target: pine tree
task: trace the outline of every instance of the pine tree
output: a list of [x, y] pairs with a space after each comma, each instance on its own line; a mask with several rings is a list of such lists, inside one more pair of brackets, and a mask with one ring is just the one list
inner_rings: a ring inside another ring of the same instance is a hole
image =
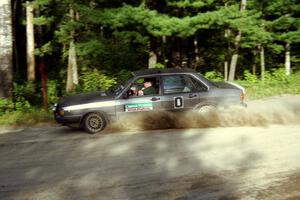
[[264, 7], [265, 5], [265, 15], [269, 20], [269, 29], [274, 33], [274, 37], [278, 44], [282, 44], [282, 48], [284, 53], [285, 60], [284, 64], [286, 73], [286, 75], [291, 75], [291, 57], [292, 53], [291, 50], [293, 45], [299, 44], [300, 40], [300, 17], [299, 19], [300, 5], [297, 0], [277, 0], [273, 2], [265, 2]]

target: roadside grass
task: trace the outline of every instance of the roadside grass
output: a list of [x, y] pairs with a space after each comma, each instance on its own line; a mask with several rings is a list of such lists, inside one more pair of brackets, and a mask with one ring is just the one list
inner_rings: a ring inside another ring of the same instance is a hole
[[286, 95], [284, 94], [299, 95], [300, 93], [300, 72], [299, 72], [289, 77], [285, 76], [273, 75], [269, 77], [269, 74], [264, 81], [256, 79], [248, 80], [242, 80], [236, 81], [236, 82], [246, 88], [246, 96], [247, 100], [263, 99], [271, 96]]
[[28, 126], [37, 125], [43, 123], [49, 123], [53, 122], [53, 116], [51, 112], [46, 111], [43, 109], [32, 109], [34, 110], [26, 111], [15, 111], [6, 113], [0, 116], [0, 125], [1, 127], [12, 126]]

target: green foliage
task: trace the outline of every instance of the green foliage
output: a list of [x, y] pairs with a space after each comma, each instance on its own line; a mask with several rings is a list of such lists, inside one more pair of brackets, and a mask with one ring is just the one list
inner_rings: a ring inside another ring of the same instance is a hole
[[40, 56], [51, 55], [51, 54], [53, 51], [53, 47], [51, 43], [52, 42], [49, 42], [43, 45], [43, 46], [39, 48], [35, 48], [35, 55]]
[[117, 83], [121, 84], [125, 84], [128, 80], [128, 79], [132, 77], [132, 72], [128, 71], [129, 70], [122, 69], [121, 71], [115, 74], [115, 75], [117, 82]]
[[259, 81], [258, 77], [255, 75], [249, 72], [249, 70], [245, 70], [244, 72], [244, 76], [245, 84], [248, 86], [250, 86], [258, 83]]
[[6, 113], [12, 112], [14, 109], [14, 105], [12, 101], [7, 99], [1, 98], [0, 99], [0, 116], [5, 114]]
[[285, 72], [285, 69], [281, 68], [277, 69], [275, 69], [271, 70], [271, 77], [268, 77], [268, 81], [271, 83], [273, 82], [278, 83], [280, 82], [282, 84], [289, 84], [292, 79], [291, 76], [287, 76]]
[[18, 111], [27, 112], [32, 110], [32, 106], [31, 105], [25, 98], [22, 97], [18, 98], [18, 99], [15, 104], [15, 109]]
[[48, 112], [44, 110], [36, 109], [32, 109], [34, 110], [26, 111], [17, 111], [6, 113], [2, 115], [0, 115], [0, 126], [7, 126], [16, 125], [27, 126], [36, 125], [39, 123], [48, 123], [53, 121], [53, 114]]
[[26, 84], [20, 84], [14, 83], [14, 88], [13, 92], [15, 100], [15, 109], [18, 111], [24, 111], [24, 112], [32, 110], [32, 106], [30, 105], [35, 105], [36, 102], [37, 104], [37, 96], [40, 96], [35, 93], [35, 87], [34, 83], [30, 82]]
[[165, 68], [165, 65], [160, 63], [156, 63], [155, 66], [155, 68], [161, 69]]
[[223, 81], [224, 79], [223, 75], [221, 75], [223, 74], [217, 71], [208, 71], [210, 72], [206, 72], [204, 76], [208, 79], [214, 81]]
[[49, 105], [53, 105], [53, 104], [57, 103], [57, 102], [59, 99], [59, 94], [58, 96], [59, 92], [58, 89], [59, 85], [57, 80], [48, 80], [47, 83], [47, 89], [48, 101]]
[[196, 0], [179, 0], [181, 1], [170, 0], [169, 2], [168, 0], [168, 5], [173, 6], [179, 7], [182, 8], [190, 7], [195, 8], [201, 8], [209, 5], [213, 3], [216, 0], [200, 0], [202, 1]]
[[89, 92], [93, 91], [106, 90], [110, 88], [116, 84], [116, 79], [107, 76], [102, 72], [96, 69], [92, 70], [84, 69], [80, 77], [80, 90], [82, 90], [84, 92]]
[[40, 16], [42, 17], [38, 17], [34, 18], [34, 24], [39, 26], [43, 25], [47, 25], [51, 23], [52, 21], [53, 23], [54, 18], [52, 17], [48, 17]]
[[266, 97], [271, 96], [285, 94], [299, 94], [300, 92], [300, 74], [299, 72], [291, 76], [287, 76], [284, 69], [282, 68], [278, 68], [280, 69], [274, 69], [269, 72], [266, 72], [265, 77], [263, 81], [259, 79], [254, 75], [251, 74], [247, 71], [244, 72], [245, 76], [245, 79], [237, 82], [242, 85], [246, 88], [247, 96], [250, 99], [257, 99]]

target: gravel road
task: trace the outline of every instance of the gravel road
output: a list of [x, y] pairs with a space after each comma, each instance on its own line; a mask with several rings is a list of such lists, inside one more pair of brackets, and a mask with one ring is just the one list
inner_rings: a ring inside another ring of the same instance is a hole
[[[252, 102], [249, 107], [248, 116], [238, 118], [238, 123], [234, 123], [229, 126], [219, 126], [198, 128], [146, 130], [127, 130], [122, 132], [110, 131], [97, 135], [89, 135], [79, 130], [73, 130], [66, 127], [51, 126], [10, 130], [0, 130], [0, 199], [11, 199], [24, 200], [41, 199], [45, 200], [70, 199], [173, 199], [179, 200], [190, 199], [300, 199], [300, 123], [299, 118], [300, 96], [291, 98], [287, 97], [275, 101]], [[268, 114], [259, 114], [259, 120], [249, 122], [254, 116], [250, 117], [249, 112], [257, 113], [258, 108]], [[278, 108], [282, 109], [282, 105], [287, 105], [285, 109], [278, 113]], [[231, 114], [230, 120], [224, 119], [228, 125], [228, 121], [234, 121]]]

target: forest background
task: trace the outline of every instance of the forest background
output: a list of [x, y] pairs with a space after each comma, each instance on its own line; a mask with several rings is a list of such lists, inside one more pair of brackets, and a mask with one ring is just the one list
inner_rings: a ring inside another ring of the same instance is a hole
[[246, 87], [250, 99], [288, 93], [300, 94], [300, 4], [298, 0], [163, 0], [124, 0], [35, 0], [31, 1], [19, 0], [1, 0], [0, 7], [0, 125], [31, 123], [48, 120], [51, 107], [60, 97], [75, 93], [109, 89], [118, 83], [126, 80], [131, 71], [148, 68], [164, 68], [168, 67], [191, 68], [213, 80], [235, 81]]

